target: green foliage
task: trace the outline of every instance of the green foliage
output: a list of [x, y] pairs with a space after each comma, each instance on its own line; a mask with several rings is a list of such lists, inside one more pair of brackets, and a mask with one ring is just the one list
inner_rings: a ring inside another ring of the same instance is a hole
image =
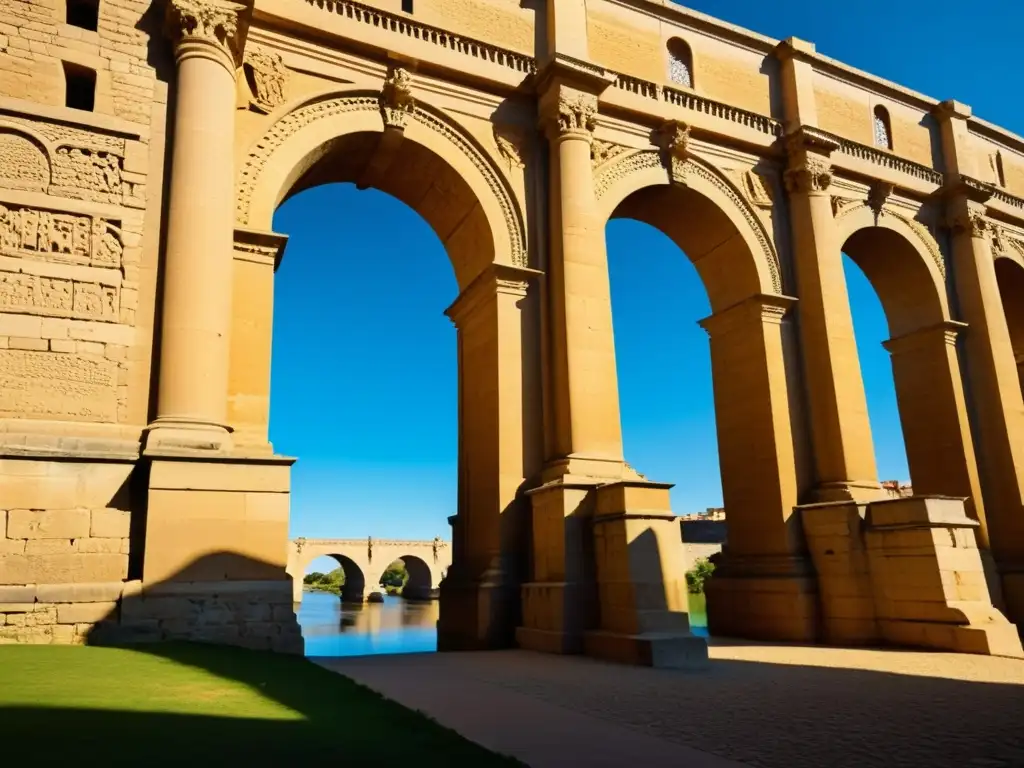
[[712, 577], [715, 567], [708, 559], [700, 558], [695, 561], [693, 568], [685, 574], [688, 590], [691, 594], [703, 594], [707, 580]]
[[344, 571], [340, 566], [326, 574], [318, 572], [312, 572], [306, 575], [303, 580], [304, 584], [314, 591], [324, 591], [336, 594], [340, 594], [341, 588], [345, 581]]
[[379, 584], [387, 588], [403, 588], [408, 579], [408, 573], [405, 565], [402, 560], [397, 560], [388, 566], [382, 575]]

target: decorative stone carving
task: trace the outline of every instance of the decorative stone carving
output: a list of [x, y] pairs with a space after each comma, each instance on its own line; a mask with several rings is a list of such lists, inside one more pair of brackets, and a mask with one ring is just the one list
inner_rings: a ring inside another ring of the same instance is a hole
[[499, 152], [507, 164], [510, 170], [524, 167], [522, 147], [523, 137], [517, 129], [507, 126], [494, 125], [493, 130], [494, 138]]
[[751, 169], [743, 170], [736, 169], [727, 172], [730, 178], [743, 193], [748, 202], [757, 208], [764, 210], [772, 208], [774, 202], [771, 189], [771, 183], [759, 172]]
[[28, 137], [11, 131], [0, 129], [0, 186], [8, 188], [44, 191], [50, 181], [50, 166], [44, 149]]
[[123, 246], [119, 229], [108, 220], [98, 217], [57, 213], [26, 207], [0, 205], [0, 255], [39, 259], [55, 262], [114, 268], [120, 268], [122, 264]]
[[170, 0], [167, 7], [165, 24], [169, 35], [176, 47], [189, 42], [199, 42], [211, 44], [227, 55], [233, 62], [237, 62], [239, 49], [239, 15], [246, 6], [223, 0]]
[[590, 94], [579, 92], [564, 92], [559, 94], [556, 119], [557, 127], [560, 134], [578, 135], [590, 138], [595, 127], [598, 103], [597, 97]]
[[120, 318], [118, 290], [115, 286], [21, 273], [0, 272], [0, 311], [111, 322], [118, 322]]
[[415, 100], [412, 95], [412, 75], [402, 67], [396, 67], [389, 71], [385, 79], [381, 95], [380, 106], [385, 125], [402, 130], [406, 127], [409, 117], [415, 110]]
[[279, 54], [258, 49], [250, 49], [245, 52], [243, 68], [251, 94], [250, 105], [254, 110], [266, 114], [282, 104], [285, 100], [285, 89], [289, 73]]
[[786, 187], [789, 192], [825, 192], [832, 182], [832, 171], [830, 163], [826, 159], [809, 153], [802, 161], [794, 164], [786, 171], [784, 176]]
[[51, 193], [79, 199], [89, 199], [101, 202], [121, 202], [122, 194], [122, 158], [105, 151], [74, 147], [61, 146], [57, 149], [54, 159]]
[[[739, 212], [748, 224], [760, 248], [760, 256], [767, 266], [774, 293], [782, 294], [781, 268], [777, 253], [764, 225], [753, 208], [743, 197], [736, 187], [721, 175], [719, 171], [698, 157], [688, 159], [686, 171], [690, 178], [705, 182], [727, 198], [729, 204]], [[651, 169], [665, 169], [664, 155], [660, 150], [650, 149], [624, 153], [611, 162], [603, 166], [595, 181], [595, 195], [599, 200], [619, 181], [635, 173], [643, 173]]]
[[116, 422], [118, 415], [118, 367], [117, 362], [101, 358], [51, 352], [4, 349], [0, 351], [0, 415], [7, 416], [85, 420], [101, 422]]
[[859, 200], [835, 195], [831, 195], [831, 201], [833, 216], [837, 218], [841, 217], [862, 204]]
[[956, 232], [968, 231], [972, 237], [985, 239], [991, 237], [992, 231], [992, 224], [989, 219], [985, 216], [984, 211], [973, 208], [969, 209], [956, 215], [951, 219], [950, 224], [951, 229]]
[[626, 151], [626, 148], [620, 145], [596, 139], [593, 139], [591, 143], [591, 153], [592, 165], [595, 169], [606, 162]]
[[885, 203], [891, 195], [893, 191], [893, 184], [880, 181], [875, 181], [870, 185], [867, 201], [868, 206], [872, 211], [874, 215], [876, 223], [882, 214]]
[[666, 167], [669, 171], [674, 182], [682, 184], [686, 183], [687, 164], [692, 155], [690, 144], [690, 126], [682, 121], [671, 120], [664, 123], [654, 136], [655, 142], [663, 150]]
[[[380, 99], [368, 96], [350, 96], [313, 102], [295, 110], [277, 120], [257, 143], [240, 170], [236, 208], [236, 216], [239, 224], [249, 224], [249, 209], [256, 184], [271, 155], [291, 136], [304, 127], [317, 120], [330, 118], [347, 112], [380, 109]], [[468, 141], [456, 128], [421, 108], [413, 108], [412, 117], [440, 135], [466, 157], [482, 176], [493, 194], [505, 220], [511, 249], [510, 259], [513, 266], [528, 266], [525, 238], [525, 229], [519, 212], [508, 190], [487, 158]]]

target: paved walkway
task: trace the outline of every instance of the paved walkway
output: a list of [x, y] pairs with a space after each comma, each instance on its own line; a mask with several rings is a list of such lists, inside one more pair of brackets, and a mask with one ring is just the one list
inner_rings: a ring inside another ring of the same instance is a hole
[[607, 664], [579, 657], [560, 657], [516, 651], [320, 659], [316, 661], [440, 722], [492, 750], [513, 755], [534, 768], [570, 766], [672, 766], [676, 768], [876, 768], [1024, 768], [1024, 661], [977, 656], [792, 646], [716, 641], [711, 650], [712, 666], [705, 672], [676, 672]]

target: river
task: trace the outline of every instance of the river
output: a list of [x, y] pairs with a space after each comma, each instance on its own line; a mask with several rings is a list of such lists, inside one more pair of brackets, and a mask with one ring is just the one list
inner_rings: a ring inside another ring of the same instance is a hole
[[[328, 593], [306, 591], [297, 612], [305, 642], [306, 656], [354, 656], [422, 652], [434, 652], [437, 648], [436, 622], [439, 614], [439, 603], [435, 601], [420, 602], [406, 601], [399, 597], [386, 596], [383, 603], [342, 604], [338, 597]], [[703, 609], [703, 596], [691, 596], [690, 616], [693, 633], [706, 636], [706, 620]]]

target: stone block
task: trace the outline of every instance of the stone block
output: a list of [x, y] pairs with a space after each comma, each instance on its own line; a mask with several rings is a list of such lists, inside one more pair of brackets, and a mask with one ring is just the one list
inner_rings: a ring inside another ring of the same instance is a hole
[[57, 623], [62, 624], [95, 623], [105, 620], [116, 620], [118, 604], [117, 602], [104, 602], [102, 603], [82, 603], [62, 604], [57, 607]]
[[113, 538], [86, 538], [77, 541], [77, 551], [84, 553], [113, 553], [120, 554], [123, 550], [123, 543], [127, 539]]
[[59, 624], [52, 627], [51, 643], [56, 644], [72, 644], [75, 637], [75, 630], [74, 626], [68, 625], [61, 625]]
[[123, 621], [133, 621], [181, 619], [194, 620], [200, 613], [202, 609], [198, 601], [175, 597], [142, 597], [122, 600], [122, 615]]
[[88, 583], [118, 581], [126, 577], [128, 559], [126, 555], [116, 554], [76, 554], [28, 555], [0, 555], [0, 583], [17, 584], [35, 583], [47, 584]]
[[24, 554], [29, 555], [71, 554], [78, 551], [76, 541], [69, 539], [28, 539], [25, 543]]
[[0, 555], [9, 554], [24, 554], [27, 540], [23, 539], [12, 539], [0, 538]]
[[55, 603], [89, 603], [112, 602], [118, 600], [121, 595], [123, 586], [123, 582], [102, 582], [98, 583], [42, 584], [35, 588], [40, 602]]
[[130, 534], [130, 512], [110, 508], [92, 509], [90, 535], [97, 538], [127, 538]]
[[963, 499], [947, 497], [913, 496], [899, 499], [876, 501], [869, 505], [866, 519], [870, 528], [912, 525], [969, 528], [977, 527], [978, 523], [968, 518], [964, 510]]
[[8, 538], [36, 539], [41, 538], [74, 539], [88, 536], [90, 528], [90, 512], [86, 509], [56, 509], [44, 510], [14, 509], [8, 511], [7, 532]]
[[20, 604], [22, 603], [31, 604], [36, 602], [37, 592], [37, 587], [33, 585], [28, 586], [0, 586], [0, 604]]

